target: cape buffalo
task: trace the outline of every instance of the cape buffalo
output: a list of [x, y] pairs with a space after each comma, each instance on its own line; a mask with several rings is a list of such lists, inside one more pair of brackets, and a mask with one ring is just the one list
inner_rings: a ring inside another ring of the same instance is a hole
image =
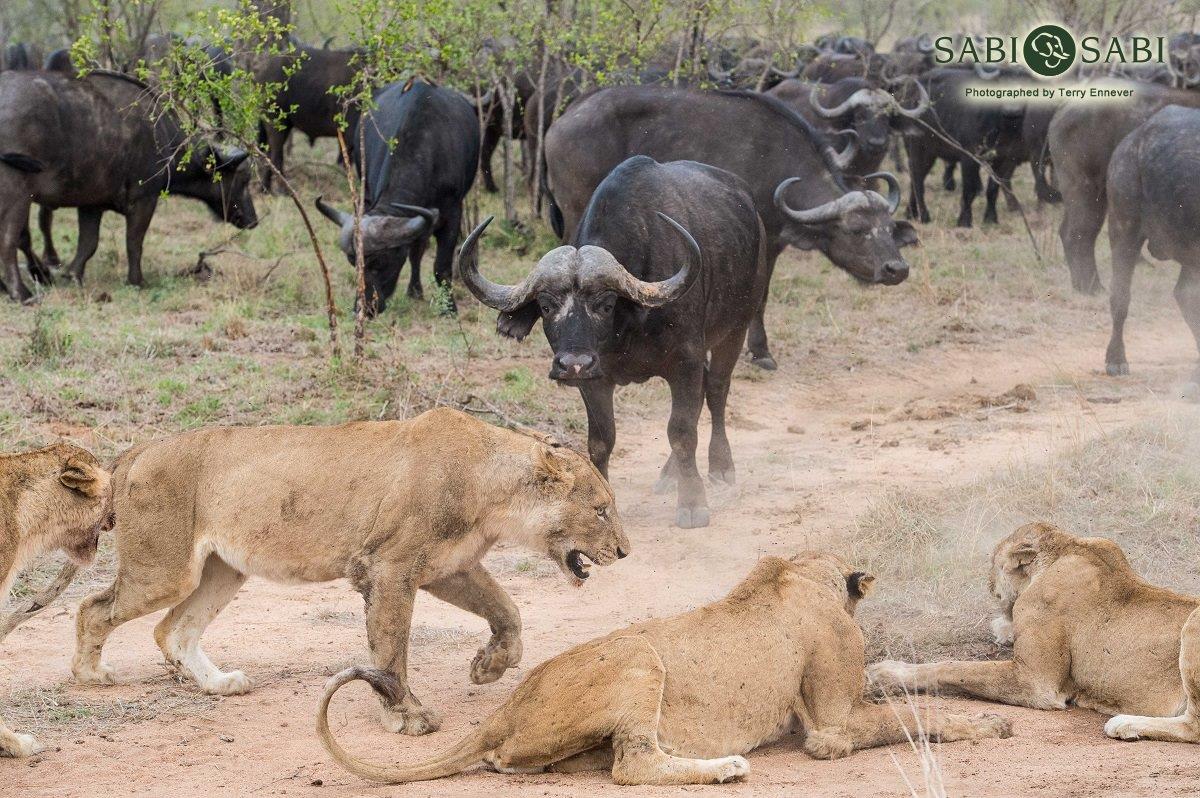
[[142, 285], [141, 260], [143, 241], [161, 194], [168, 193], [200, 199], [219, 217], [240, 228], [254, 227], [258, 219], [248, 190], [250, 174], [245, 152], [221, 152], [207, 145], [195, 147], [190, 158], [177, 122], [169, 115], [154, 117], [156, 100], [146, 85], [124, 74], [97, 71], [78, 79], [51, 72], [11, 72], [0, 74], [0, 264], [8, 292], [14, 300], [27, 301], [31, 295], [19, 277], [15, 250], [27, 228], [31, 201], [48, 208], [77, 207], [79, 219], [79, 246], [68, 270], [81, 282], [86, 264], [96, 250], [102, 214], [112, 210], [125, 216], [129, 284]]
[[725, 428], [725, 405], [732, 375], [750, 322], [763, 301], [769, 278], [764, 232], [746, 183], [726, 171], [689, 161], [660, 164], [647, 157], [631, 157], [612, 171], [596, 190], [569, 245], [554, 249], [517, 285], [498, 285], [479, 275], [475, 246], [490, 218], [474, 230], [463, 245], [459, 263], [462, 280], [480, 301], [499, 311], [498, 332], [519, 340], [526, 336], [539, 318], [554, 353], [549, 378], [578, 387], [588, 411], [588, 447], [593, 463], [605, 476], [616, 435], [613, 407], [614, 386], [663, 377], [672, 389], [672, 409], [667, 429], [672, 453], [661, 473], [660, 488], [677, 484], [677, 525], [686, 528], [706, 526], [709, 520], [704, 488], [696, 465], [697, 421], [706, 400], [713, 419], [709, 456], [709, 477], [728, 483], [734, 482], [734, 466]]
[[[614, 167], [632, 155], [646, 155], [659, 161], [692, 160], [729, 171], [745, 180], [766, 230], [769, 272], [785, 246], [819, 250], [861, 282], [894, 285], [906, 279], [909, 268], [898, 248], [918, 241], [911, 224], [890, 218], [900, 198], [897, 179], [887, 174], [865, 176], [863, 180], [881, 177], [890, 184], [888, 199], [872, 191], [849, 191], [840, 173], [853, 156], [853, 146], [840, 155], [800, 116], [773, 97], [742, 91], [703, 92], [653, 87], [616, 87], [601, 90], [577, 101], [550, 127], [545, 144], [549, 193], [554, 201], [550, 211], [561, 240], [572, 240], [593, 191]], [[755, 364], [774, 369], [760, 309], [749, 331], [749, 349]]]
[[801, 115], [815, 128], [831, 139], [843, 130], [852, 131], [858, 146], [854, 157], [844, 171], [849, 175], [860, 176], [878, 171], [886, 154], [894, 119], [920, 116], [928, 105], [928, 97], [920, 97], [912, 109], [901, 107], [889, 92], [874, 86], [863, 78], [846, 78], [831, 84], [820, 84], [797, 80], [785, 80], [768, 92]]
[[1173, 88], [1151, 83], [1124, 81], [1104, 81], [1092, 85], [1105, 89], [1134, 88], [1133, 100], [1121, 102], [1068, 103], [1056, 113], [1050, 123], [1048, 140], [1057, 186], [1062, 195], [1064, 211], [1060, 234], [1074, 290], [1086, 293], [1095, 293], [1103, 289], [1097, 272], [1094, 247], [1107, 211], [1106, 183], [1111, 155], [1121, 140], [1166, 104], [1200, 108], [1200, 92]]
[[[1195, 224], [1200, 215], [1200, 153], [1195, 145], [1200, 138], [1200, 110], [1171, 105], [1163, 108], [1122, 140], [1113, 153], [1107, 172], [1107, 191], [1110, 204], [1109, 233], [1113, 263], [1111, 295], [1112, 335], [1106, 354], [1106, 371], [1112, 376], [1130, 373], [1122, 337], [1129, 306], [1132, 276], [1145, 242], [1154, 258], [1176, 261], [1182, 266], [1173, 295], [1200, 348], [1200, 233]], [[1200, 366], [1192, 380], [1200, 383]]]
[[[382, 311], [393, 293], [406, 258], [411, 262], [408, 296], [421, 298], [420, 263], [431, 235], [438, 241], [433, 278], [443, 290], [451, 311], [454, 306], [449, 291], [455, 246], [458, 242], [463, 201], [472, 186], [478, 166], [480, 135], [475, 109], [460, 93], [421, 82], [391, 84], [375, 95], [375, 108], [356, 124], [364, 125], [364, 152], [351, 154], [360, 175], [365, 174], [366, 190], [362, 233], [366, 274], [366, 312], [370, 317]], [[352, 264], [355, 258], [355, 232], [353, 215], [334, 208], [318, 197], [317, 208], [341, 228], [339, 246]], [[357, 126], [347, 134], [357, 146]]]

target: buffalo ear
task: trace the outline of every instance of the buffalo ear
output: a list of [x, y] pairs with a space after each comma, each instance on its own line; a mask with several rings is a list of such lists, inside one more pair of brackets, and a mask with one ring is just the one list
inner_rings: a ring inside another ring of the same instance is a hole
[[103, 488], [100, 476], [94, 467], [73, 457], [63, 467], [59, 475], [59, 480], [61, 484], [90, 498], [97, 498], [101, 493]]
[[1037, 551], [1030, 543], [1022, 543], [1009, 551], [1006, 558], [1006, 570], [1013, 572], [1022, 572], [1037, 558]]
[[512, 312], [502, 312], [498, 314], [497, 323], [497, 332], [502, 335], [520, 341], [529, 335], [534, 325], [540, 318], [540, 312], [536, 302], [529, 302]]
[[894, 222], [893, 237], [895, 244], [901, 248], [909, 246], [914, 246], [919, 244], [919, 237], [915, 228], [908, 220], [898, 220]]
[[875, 577], [871, 574], [866, 572], [856, 571], [846, 577], [846, 581], [848, 593], [853, 599], [861, 599], [867, 596], [873, 588]]
[[550, 494], [567, 495], [573, 488], [575, 477], [565, 457], [554, 449], [548, 446], [540, 444], [535, 447], [533, 472], [535, 481], [541, 491]]
[[219, 151], [215, 151], [217, 167], [217, 171], [224, 172], [234, 172], [249, 157], [249, 153], [245, 150], [237, 149], [224, 154]]

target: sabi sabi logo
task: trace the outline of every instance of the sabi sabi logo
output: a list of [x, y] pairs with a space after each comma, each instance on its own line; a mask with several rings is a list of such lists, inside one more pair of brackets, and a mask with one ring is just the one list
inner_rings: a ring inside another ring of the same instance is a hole
[[1077, 39], [1064, 27], [1054, 24], [1042, 24], [1029, 31], [1022, 44], [1020, 36], [939, 36], [934, 41], [934, 59], [937, 64], [979, 64], [992, 66], [1024, 64], [1034, 75], [1044, 78], [1059, 77], [1076, 64], [1091, 65], [1140, 65], [1166, 62], [1166, 37], [1131, 36], [1118, 38], [1089, 35]]
[[1045, 24], [1034, 29], [1026, 37], [1023, 49], [1024, 60], [1027, 67], [1034, 72], [1045, 77], [1056, 77], [1067, 71], [1074, 62], [1077, 50], [1074, 38], [1065, 28], [1051, 24]]

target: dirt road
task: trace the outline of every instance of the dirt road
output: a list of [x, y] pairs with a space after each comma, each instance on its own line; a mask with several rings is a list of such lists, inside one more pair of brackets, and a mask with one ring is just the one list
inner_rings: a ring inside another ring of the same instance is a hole
[[[733, 388], [731, 434], [740, 482], [736, 488], [712, 489], [713, 526], [687, 532], [673, 528], [674, 497], [654, 496], [649, 489], [667, 453], [664, 406], [646, 418], [621, 417], [612, 476], [635, 551], [627, 561], [594, 572], [585, 589], [571, 589], [554, 569], [513, 549], [492, 553], [489, 562], [525, 616], [525, 668], [573, 644], [632, 621], [685, 609], [720, 596], [763, 554], [785, 554], [837, 540], [849, 521], [889, 486], [937, 490], [1009, 464], [1037, 460], [1063, 446], [1112, 431], [1163, 410], [1200, 415], [1171, 396], [1172, 386], [1193, 367], [1194, 350], [1183, 323], [1168, 314], [1157, 325], [1143, 324], [1128, 344], [1136, 375], [1118, 382], [1097, 374], [1106, 338], [1103, 324], [1083, 335], [1032, 337], [970, 350], [928, 350], [890, 368], [869, 368], [803, 385], [786, 367], [763, 380], [742, 370]], [[122, 679], [116, 688], [66, 686], [73, 638], [72, 606], [42, 615], [6, 639], [0, 681], [19, 692], [40, 689], [45, 713], [58, 719], [39, 731], [50, 751], [29, 761], [0, 760], [0, 795], [28, 798], [109, 795], [460, 796], [626, 794], [652, 796], [682, 794], [855, 796], [907, 794], [901, 769], [923, 794], [920, 760], [906, 747], [865, 751], [835, 763], [810, 760], [793, 738], [751, 755], [752, 777], [746, 784], [684, 789], [614, 788], [604, 773], [576, 776], [507, 776], [483, 772], [403, 787], [375, 787], [346, 774], [329, 761], [311, 729], [315, 700], [327, 675], [367, 657], [360, 598], [345, 585], [281, 586], [253, 580], [207, 634], [204, 647], [219, 665], [244, 669], [258, 687], [247, 696], [210, 700], [166, 674], [150, 632], [159, 615], [126, 625], [112, 637], [106, 653]], [[1102, 718], [1084, 710], [1050, 713], [999, 707], [1016, 725], [1013, 739], [941, 746], [937, 751], [950, 796], [1200, 795], [1200, 751], [1184, 745], [1112, 742], [1102, 734]], [[345, 690], [333, 709], [332, 724], [351, 749], [381, 760], [411, 760], [445, 747], [509, 693], [524, 668], [482, 688], [467, 682], [467, 665], [487, 633], [482, 621], [423, 595], [417, 607], [411, 664], [413, 691], [445, 715], [441, 733], [418, 739], [387, 735], [375, 720], [375, 701], [360, 684]], [[1018, 414], [1002, 400], [983, 408], [973, 397], [998, 397], [1018, 384], [1032, 385], [1038, 397]], [[984, 709], [973, 702], [936, 700], [932, 704]]]

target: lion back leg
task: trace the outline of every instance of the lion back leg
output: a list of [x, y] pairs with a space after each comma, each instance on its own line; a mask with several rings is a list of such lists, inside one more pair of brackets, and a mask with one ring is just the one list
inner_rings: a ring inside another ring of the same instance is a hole
[[30, 756], [43, 750], [32, 735], [17, 733], [12, 731], [5, 725], [2, 717], [0, 717], [0, 756], [19, 758]]
[[1187, 700], [1184, 712], [1178, 717], [1161, 718], [1127, 715], [1116, 715], [1105, 724], [1105, 732], [1111, 737], [1129, 740], [1146, 739], [1163, 741], [1200, 743], [1200, 609], [1196, 609], [1183, 627], [1181, 638], [1180, 669]]
[[250, 682], [242, 671], [223, 672], [213, 664], [199, 645], [201, 635], [214, 618], [234, 597], [246, 580], [246, 576], [223, 561], [215, 554], [210, 554], [205, 562], [198, 586], [181, 602], [173, 607], [155, 628], [155, 638], [167, 661], [192, 679], [207, 693], [217, 695], [233, 695], [249, 692]]
[[[510, 733], [484, 759], [496, 769], [509, 772], [554, 769], [576, 770], [611, 765], [613, 780], [622, 785], [669, 785], [722, 783], [748, 774], [748, 764], [740, 755], [707, 760], [670, 756], [659, 747], [658, 730], [666, 670], [651, 644], [637, 637], [621, 637], [598, 642], [557, 657], [540, 666], [519, 686], [502, 710]], [[599, 750], [610, 746], [611, 754]]]

